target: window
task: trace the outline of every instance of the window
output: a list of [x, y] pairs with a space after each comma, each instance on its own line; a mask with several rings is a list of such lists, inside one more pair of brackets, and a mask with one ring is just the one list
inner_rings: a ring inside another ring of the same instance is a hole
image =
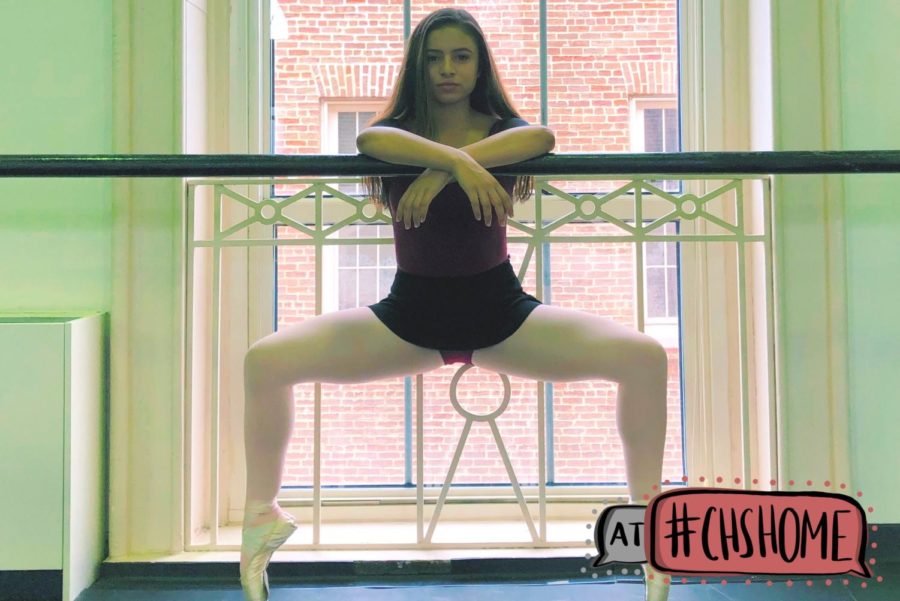
[[[132, 470], [125, 483], [138, 497], [148, 491], [160, 498], [178, 499], [181, 486], [186, 494], [182, 531], [169, 503], [154, 503], [148, 520], [132, 511], [111, 516], [117, 541], [133, 540], [135, 553], [152, 551], [160, 537], [204, 550], [228, 550], [240, 536], [216, 538], [217, 526], [226, 521], [239, 525], [243, 501], [240, 361], [247, 342], [271, 331], [273, 303], [272, 247], [222, 247], [220, 251], [200, 249], [191, 289], [197, 292], [185, 310], [194, 323], [173, 323], [172, 333], [194, 341], [184, 392], [188, 411], [162, 411], [152, 425], [128, 420], [137, 437], [112, 441], [116, 455], [140, 449], [152, 457], [183, 456], [184, 464], [157, 462], [163, 473], [149, 484], [142, 471]], [[207, 16], [193, 11], [194, 24], [209, 24], [208, 46], [185, 44], [186, 59], [205, 56], [207, 62], [187, 63], [200, 68], [201, 77], [183, 81], [187, 95], [207, 104], [206, 119], [194, 119], [189, 133], [209, 127], [210, 152], [257, 154], [272, 151], [267, 141], [270, 121], [298, 134], [296, 146], [277, 148], [276, 153], [320, 153], [320, 131], [330, 126], [322, 102], [353, 97], [354, 111], [361, 111], [359, 99], [384, 99], [384, 81], [395, 81], [395, 59], [402, 46], [405, 24], [415, 24], [424, 11], [410, 13], [410, 2], [392, 11], [353, 12], [372, 23], [387, 15], [367, 48], [361, 34], [351, 31], [341, 1], [313, 6], [293, 0], [228, 0], [209, 4]], [[682, 243], [680, 247], [685, 351], [686, 452], [692, 485], [699, 474], [746, 474], [777, 478], [775, 391], [765, 373], [774, 341], [766, 339], [765, 315], [749, 328], [750, 364], [740, 365], [731, 318], [739, 310], [739, 299], [726, 293], [735, 280], [724, 264], [722, 246]], [[680, 43], [684, 150], [696, 151], [745, 147], [744, 127], [750, 120], [746, 102], [725, 103], [741, 96], [742, 85], [752, 83], [745, 58], [758, 41], [767, 50], [769, 38], [753, 32], [754, 46], [747, 45], [749, 32], [767, 20], [747, 26], [747, 10], [736, 3], [677, 2], [659, 3]], [[535, 2], [514, 7], [535, 25], [521, 40], [548, 34], [554, 59], [547, 62], [533, 46], [511, 49], [524, 81], [514, 81], [513, 96], [534, 116], [540, 99], [547, 92], [550, 125], [568, 129], [570, 139], [557, 148], [556, 153], [598, 152], [597, 141], [615, 140], [614, 152], [628, 151], [628, 141], [592, 127], [629, 121], [628, 107], [616, 107], [611, 120], [582, 114], [588, 106], [600, 114], [606, 106], [593, 93], [604, 72], [584, 69], [585, 54], [592, 60], [602, 53], [590, 50], [573, 55], [568, 66], [552, 43], [565, 44], [574, 28], [583, 27], [582, 41], [610, 40], [595, 33], [602, 25], [577, 13], [579, 24], [565, 22], [572, 6], [549, 4], [549, 19], [541, 19]], [[287, 85], [278, 88], [293, 108], [284, 114], [269, 115], [268, 14], [270, 5], [284, 10], [270, 28], [282, 51], [294, 35], [304, 64], [293, 70], [273, 67]], [[214, 224], [213, 193], [208, 188], [198, 203], [197, 230]], [[748, 283], [748, 313], [765, 306], [766, 283], [761, 277]], [[489, 15], [494, 2], [483, 2], [484, 12], [478, 15], [487, 31], [514, 26]], [[190, 447], [169, 449], [170, 436], [186, 418]], [[246, 204], [229, 204], [226, 225], [240, 223], [248, 211]], [[257, 200], [266, 197], [269, 185], [262, 183], [244, 185], [241, 194]], [[256, 223], [245, 237], [264, 240], [272, 237], [272, 226]], [[572, 104], [573, 80], [586, 74], [596, 79], [584, 82], [576, 111]], [[749, 410], [742, 403], [740, 374], [750, 375]], [[307, 279], [302, 300], [305, 317], [315, 300]], [[137, 39], [151, 35], [155, 29], [136, 19]], [[308, 430], [312, 418], [302, 413], [297, 419], [297, 430]], [[143, 327], [160, 327], [149, 316], [137, 314]], [[662, 94], [651, 87], [635, 87], [635, 94]], [[679, 225], [689, 234], [698, 222], [686, 220]], [[749, 430], [742, 431], [739, 423], [750, 412]], [[501, 44], [493, 48], [509, 57], [511, 47]], [[212, 279], [219, 271], [218, 257], [226, 280]], [[321, 27], [308, 28], [311, 15]], [[211, 367], [222, 352], [218, 372]], [[307, 275], [315, 263], [301, 265]], [[792, 455], [792, 459], [812, 463], [808, 458]], [[707, 188], [686, 189], [701, 195]], [[307, 16], [298, 7], [318, 12]], [[216, 283], [210, 292], [202, 282]], [[297, 405], [302, 412], [312, 404]]]
[[[396, 261], [393, 245], [330, 245], [323, 248], [323, 313], [368, 305], [379, 301], [389, 293], [396, 268]], [[377, 114], [372, 110], [354, 110], [352, 105], [331, 105], [322, 135], [323, 154], [358, 154], [355, 140], [364, 127]], [[381, 238], [392, 239], [392, 226], [367, 224], [343, 228], [338, 233], [338, 238]], [[353, 196], [361, 196], [366, 192], [362, 183], [339, 183], [334, 186], [343, 193]]]
[[[365, 126], [375, 115], [376, 111], [361, 109], [355, 111], [353, 107], [342, 104], [330, 103], [327, 107], [327, 114], [321, 134], [322, 138], [322, 154], [357, 155], [356, 138]], [[364, 186], [360, 184], [341, 183], [336, 185], [337, 189], [349, 195], [364, 195]]]
[[[375, 303], [387, 296], [390, 291], [396, 269], [396, 260], [393, 245], [375, 244], [327, 246], [323, 249], [323, 313], [365, 306]], [[338, 234], [340, 239], [355, 238], [392, 238], [392, 227], [387, 225], [358, 225], [341, 229]]]
[[[309, 16], [309, 6], [295, 0], [278, 0], [288, 26], [288, 37], [279, 37], [272, 50], [273, 103], [237, 112], [239, 118], [273, 109], [273, 151], [280, 154], [356, 154], [355, 139], [364, 124], [385, 105], [391, 91], [388, 83], [397, 80], [397, 60], [403, 49], [404, 31], [402, 19], [384, 19], [373, 12], [370, 26], [379, 27], [387, 41], [363, 41], [335, 18], [331, 29], [322, 33], [325, 39], [312, 39], [297, 26]], [[653, 72], [635, 73], [633, 80], [637, 84], [625, 91], [602, 78], [589, 82], [595, 102], [578, 109], [582, 114], [570, 116], [556, 104], [548, 106], [550, 125], [577, 133], [556, 153], [603, 152], [670, 152], [679, 150], [678, 100], [671, 92], [674, 86], [654, 83]], [[386, 295], [382, 272], [393, 273], [394, 267], [391, 244], [359, 246], [327, 245], [322, 248], [322, 312], [327, 312], [354, 305], [362, 306]], [[693, 268], [689, 254], [691, 244], [644, 242], [645, 331], [652, 334], [652, 328], [667, 327], [673, 332], [679, 302], [678, 275], [684, 278], [685, 312], [694, 305], [694, 295], [719, 288], [709, 277], [686, 279]], [[677, 20], [680, 5], [673, 0], [659, 7], [660, 15], [653, 17], [660, 31], [647, 33], [664, 52], [658, 62], [677, 68], [678, 37], [677, 24], [681, 23], [690, 38], [699, 27], [700, 16], [686, 10], [680, 10], [692, 20]], [[251, 321], [251, 336], [269, 321], [257, 316], [281, 300], [273, 294], [271, 271], [282, 267], [272, 265], [271, 253], [254, 252], [249, 270], [251, 302], [254, 294], [260, 298], [245, 313]], [[696, 474], [704, 467], [714, 465], [716, 457], [732, 457], [729, 437], [713, 440], [704, 434], [722, 421], [709, 419], [693, 431], [685, 427], [693, 453], [689, 473]], [[391, 495], [390, 487], [410, 480], [398, 469], [397, 477], [363, 480], [372, 473], [368, 470], [338, 475], [337, 459], [322, 468], [323, 485], [375, 485], [372, 496]], [[568, 468], [574, 477], [559, 484], [573, 483], [571, 493], [598, 494], [622, 490], [622, 476], [601, 474], [587, 463], [584, 471], [574, 464]], [[315, 304], [315, 295], [309, 285], [315, 265], [314, 246], [296, 246], [296, 256], [306, 262], [295, 266], [295, 271], [308, 278], [299, 284], [296, 318], [310, 316]], [[692, 362], [684, 368], [685, 398], [691, 401], [721, 396], [706, 380], [691, 384], [686, 377], [712, 373], [708, 378], [718, 378], [721, 372], [694, 368]], [[382, 239], [390, 236], [389, 224], [365, 224], [346, 227], [332, 238]], [[541, 69], [540, 48], [512, 49], [495, 44], [492, 49], [508, 57], [529, 56], [532, 60], [528, 72], [535, 74]], [[543, 219], [569, 214], [573, 205], [569, 200], [543, 194]], [[669, 213], [672, 205], [662, 195], [644, 196], [644, 220]], [[324, 223], [334, 223], [346, 217], [346, 203], [326, 195], [322, 206]], [[285, 474], [285, 487], [303, 487], [309, 483], [308, 461], [304, 460], [301, 471], [294, 467]], [[524, 81], [516, 80], [507, 83], [527, 114], [538, 114], [534, 103], [528, 104]], [[553, 88], [564, 70], [577, 67], [554, 61], [550, 67], [558, 72], [540, 80]], [[339, 193], [356, 196], [364, 191], [360, 184], [330, 184]], [[682, 226], [688, 231], [692, 225], [687, 220], [654, 230], [653, 235], [674, 233]], [[693, 96], [686, 99], [686, 131], [695, 132], [690, 110], [699, 101]], [[497, 29], [499, 17], [487, 10], [478, 19], [489, 28]], [[628, 205], [627, 197], [604, 204], [603, 210], [618, 216], [618, 204]], [[705, 313], [695, 315], [693, 330], [685, 326], [686, 333], [706, 328]], [[655, 181], [661, 192], [678, 192], [678, 182]], [[578, 488], [581, 479], [614, 484], [604, 489], [598, 487]], [[554, 391], [552, 402], [562, 408], [567, 402], [562, 387]], [[666, 456], [672, 470], [680, 470], [681, 450], [673, 461], [674, 452]], [[540, 28], [552, 29], [554, 20], [534, 19]], [[692, 348], [690, 362], [704, 361], [706, 356]], [[589, 119], [593, 128], [572, 128], [580, 119]], [[712, 392], [703, 396], [694, 394], [691, 386], [709, 388]], [[596, 428], [606, 428], [614, 440], [615, 424], [602, 422]], [[698, 73], [682, 71], [685, 83], [698, 79]], [[680, 449], [682, 428], [677, 425], [678, 433], [670, 437]], [[441, 473], [426, 474], [426, 482], [440, 482]], [[629, 272], [621, 278], [623, 288], [633, 284]], [[550, 97], [566, 98], [560, 89], [552, 88]], [[716, 415], [720, 404], [710, 403], [710, 415]], [[554, 274], [561, 264], [554, 248]], [[570, 495], [569, 487], [561, 486], [556, 494]], [[564, 467], [561, 454], [555, 468], [561, 473]], [[562, 416], [557, 414], [554, 427], [562, 428]], [[313, 202], [304, 202], [303, 211], [312, 211]], [[524, 5], [522, 9], [538, 16], [537, 10]], [[237, 490], [240, 472], [229, 488]], [[657, 60], [648, 58], [635, 61], [638, 65]], [[311, 406], [306, 397], [297, 409]], [[239, 428], [222, 428], [223, 432], [239, 432]], [[236, 495], [231, 506], [240, 507], [240, 500]], [[343, 491], [335, 489], [328, 496], [337, 497]], [[496, 481], [505, 481], [502, 468]], [[614, 52], [609, 52], [610, 61], [618, 60]], [[690, 340], [703, 340], [702, 336], [692, 335]], [[306, 423], [298, 418], [298, 431]], [[683, 257], [685, 265], [679, 266], [679, 256]], [[680, 424], [680, 420], [672, 419], [669, 424]], [[659, 78], [665, 83], [672, 78]]]
[[[679, 243], [672, 241], [644, 242], [644, 331], [658, 340], [667, 348], [678, 348], [679, 311]], [[677, 235], [676, 223], [670, 222], [657, 229], [655, 233], [662, 235]]]
[[[677, 242], [654, 242], [645, 244], [645, 280], [648, 292], [646, 307], [646, 320], [661, 321], [675, 320], [677, 316], [676, 284], [677, 278]], [[672, 224], [666, 224], [665, 233], [675, 233]]]
[[[327, 51], [296, 26], [311, 17], [309, 6], [298, 0], [278, 0], [288, 24], [288, 37], [273, 42], [273, 151], [286, 154], [357, 154], [355, 140], [366, 124], [387, 105], [398, 77], [405, 34], [399, 23], [376, 14], [366, 15], [369, 27], [385, 34], [377, 40], [363, 38], [336, 20], [324, 36], [333, 49]], [[601, 78], [590, 84], [597, 103], [582, 108], [580, 117], [596, 123], [564, 152], [629, 151], [631, 129], [628, 116], [633, 95], [650, 90], [671, 93], [674, 89], [672, 74], [677, 57], [676, 1], [669, 0], [659, 7], [636, 7], [634, 19], [649, 19], [653, 23], [630, 36], [639, 41], [651, 38], [657, 48], [640, 50], [639, 65], [659, 65], [635, 74], [626, 86]], [[561, 495], [586, 494], [578, 486], [621, 485], [626, 477], [621, 461], [605, 461], [576, 441], [604, 437], [615, 430], [615, 413], [606, 411], [596, 422], [586, 426], [573, 408], [590, 394], [608, 405], [614, 401], [614, 387], [608, 382], [594, 382], [588, 395], [553, 387], [556, 433], [546, 476]], [[373, 304], [387, 295], [397, 267], [392, 244], [328, 244], [321, 247], [321, 313], [325, 313]], [[603, 259], [618, 278], [599, 295], [596, 282], [583, 283], [582, 260], [571, 247], [548, 250], [553, 256], [551, 276], [560, 293], [547, 302], [565, 304], [565, 294], [572, 294], [568, 306], [580, 305], [628, 323], [634, 317], [635, 289], [634, 245], [603, 246]], [[287, 324], [310, 315], [315, 294], [310, 291], [315, 263], [313, 246], [297, 246], [279, 253], [277, 266], [279, 323]], [[333, 456], [324, 472], [326, 485], [353, 488], [369, 484], [381, 487], [377, 494], [391, 494], [390, 487], [404, 484], [394, 456], [385, 456], [372, 473], [351, 470], [368, 463], [378, 441], [362, 441]], [[647, 137], [640, 147], [677, 149], [678, 137], [665, 128], [676, 121], [662, 109], [678, 112], [674, 93], [663, 105], [641, 104]], [[674, 297], [676, 259], [662, 251], [662, 258], [647, 275], [652, 289], [647, 299]], [[392, 226], [382, 223], [347, 224], [328, 236], [333, 240], [386, 240], [392, 238]], [[503, 487], [508, 479], [501, 462], [497, 471], [472, 458], [468, 469], [453, 480], [455, 485], [464, 482]], [[389, 410], [400, 400], [386, 382], [374, 382], [358, 387], [371, 402], [357, 411]], [[309, 486], [310, 473], [301, 453], [310, 439], [299, 440], [287, 463], [304, 467], [286, 473], [283, 483], [288, 488]], [[352, 212], [348, 199], [322, 195], [323, 225], [343, 222]], [[643, 326], [677, 331], [677, 306], [673, 303], [659, 311], [655, 303]], [[680, 428], [670, 439], [666, 477], [678, 478], [683, 473]], [[445, 460], [431, 443], [424, 464], [436, 472], [426, 475], [426, 486], [442, 483], [446, 472]], [[450, 369], [426, 377], [427, 398], [446, 398], [443, 381], [452, 375]], [[543, 218], [570, 214], [572, 203], [544, 194]], [[523, 447], [510, 460], [524, 463], [533, 474], [519, 478], [534, 485], [537, 477], [533, 446]], [[601, 70], [621, 69], [630, 39], [604, 57]], [[338, 194], [361, 198], [365, 191], [361, 183], [330, 183]], [[431, 426], [431, 434], [453, 441], [454, 416]], [[487, 3], [479, 20], [489, 27], [497, 27], [503, 12]], [[501, 44], [491, 48], [503, 58], [516, 58], [522, 50]], [[602, 208], [614, 215], [630, 201], [626, 194]], [[335, 439], [346, 436], [338, 417], [329, 417]], [[663, 199], [646, 200], [660, 206], [643, 214], [647, 220], [668, 206]], [[525, 420], [509, 436], [535, 436]], [[564, 126], [565, 113], [551, 108], [551, 125]], [[330, 389], [335, 397], [350, 398], [354, 391], [322, 388], [323, 400]], [[680, 410], [681, 395], [675, 388], [670, 396], [673, 412]], [[527, 50], [535, 62], [531, 72], [538, 73], [539, 46]], [[614, 31], [622, 25], [605, 23], [598, 8], [596, 24]], [[513, 243], [509, 251], [514, 263], [525, 245]], [[582, 225], [580, 231], [608, 231], [602, 224]], [[506, 82], [512, 92], [522, 87], [524, 78]], [[518, 106], [534, 124], [533, 106]], [[580, 63], [556, 63], [556, 68], [578, 68]], [[568, 190], [589, 186], [589, 182], [576, 180]], [[405, 402], [411, 402], [412, 392], [401, 389]], [[617, 184], [607, 179], [599, 185], [608, 188]], [[490, 440], [485, 457], [493, 457]], [[298, 408], [308, 402], [298, 398]], [[619, 454], [609, 446], [604, 452]]]
[[[636, 153], [643, 152], [653, 153], [676, 152], [680, 151], [677, 98], [663, 99], [633, 98], [631, 112], [631, 151]], [[666, 191], [676, 192], [680, 190], [680, 182], [676, 180], [651, 180], [651, 183]]]
[[[645, 332], [654, 337], [667, 346], [677, 346], [678, 334], [678, 242], [646, 242], [644, 248]], [[680, 151], [677, 98], [633, 98], [631, 104], [631, 151], [636, 153], [643, 152], [657, 153], [664, 152], [676, 152]], [[681, 180], [647, 180], [650, 184], [665, 192], [680, 192]], [[657, 230], [655, 234], [677, 234], [675, 221]]]

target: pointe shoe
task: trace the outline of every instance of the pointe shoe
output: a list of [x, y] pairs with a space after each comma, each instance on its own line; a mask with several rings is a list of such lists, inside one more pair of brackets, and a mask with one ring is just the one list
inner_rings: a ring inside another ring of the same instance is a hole
[[[645, 592], [644, 601], [667, 601], [670, 587], [670, 582], [665, 581], [672, 579], [667, 575], [659, 572], [651, 567], [649, 563], [643, 564], [645, 584]], [[653, 578], [649, 578], [652, 574]]]
[[246, 564], [241, 570], [240, 579], [246, 601], [268, 601], [269, 591], [268, 579], [266, 570], [272, 555], [294, 532], [299, 527], [291, 516], [279, 512], [275, 520], [242, 529], [242, 551], [246, 550], [250, 557]]

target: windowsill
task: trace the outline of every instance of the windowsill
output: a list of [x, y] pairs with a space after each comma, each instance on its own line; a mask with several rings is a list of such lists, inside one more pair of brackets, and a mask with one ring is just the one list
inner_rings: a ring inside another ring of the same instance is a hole
[[[310, 524], [301, 524], [297, 531], [273, 557], [273, 562], [298, 563], [333, 561], [418, 561], [427, 560], [544, 558], [549, 557], [584, 558], [586, 554], [596, 555], [596, 548], [583, 542], [593, 537], [593, 523], [588, 530], [589, 520], [569, 521], [547, 521], [547, 545], [556, 545], [548, 548], [523, 548], [515, 545], [532, 545], [527, 524], [521, 520], [517, 522], [439, 522], [432, 537], [433, 544], [472, 544], [463, 548], [419, 549], [290, 549], [311, 544], [312, 528]], [[240, 525], [219, 528], [217, 544], [231, 549], [211, 551], [198, 550], [171, 554], [138, 555], [107, 559], [105, 563], [229, 563], [239, 561]], [[368, 540], [379, 540], [379, 544], [385, 544], [383, 535], [386, 528], [392, 528], [390, 524], [353, 523], [349, 524], [323, 524], [320, 530], [320, 545], [364, 544]], [[415, 540], [415, 524], [401, 523], [392, 527], [403, 529], [402, 536], [395, 537], [411, 547]], [[479, 545], [506, 545], [511, 548], [479, 548]], [[582, 542], [572, 544], [580, 536]]]
[[679, 331], [677, 322], [671, 323], [661, 323], [645, 322], [644, 333], [654, 338], [666, 348], [679, 348]]
[[[583, 558], [588, 552], [596, 556], [596, 548], [586, 546], [582, 548], [512, 549], [440, 549], [408, 550], [374, 550], [370, 551], [354, 550], [288, 551], [281, 549], [272, 557], [272, 563], [296, 563], [374, 561], [424, 561], [470, 559], [507, 559], [556, 557], [569, 558]], [[108, 559], [103, 563], [238, 563], [240, 558], [240, 551], [194, 551], [165, 555], [138, 555]]]

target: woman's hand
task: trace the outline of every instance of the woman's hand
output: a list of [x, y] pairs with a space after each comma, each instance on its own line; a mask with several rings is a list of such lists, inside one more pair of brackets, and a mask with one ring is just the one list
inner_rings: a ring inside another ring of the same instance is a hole
[[416, 228], [425, 220], [429, 205], [439, 192], [451, 181], [453, 176], [448, 172], [428, 168], [409, 186], [400, 199], [394, 221], [404, 221], [407, 231], [413, 223]]
[[507, 215], [514, 216], [513, 205], [508, 193], [494, 177], [482, 166], [476, 161], [463, 153], [455, 164], [452, 176], [469, 197], [476, 220], [481, 220], [483, 214], [486, 227], [491, 226], [492, 208], [496, 212], [501, 225], [506, 226]]

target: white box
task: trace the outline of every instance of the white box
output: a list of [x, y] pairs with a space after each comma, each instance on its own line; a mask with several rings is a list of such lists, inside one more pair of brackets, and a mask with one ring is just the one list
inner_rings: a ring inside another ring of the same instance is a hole
[[106, 313], [56, 314], [0, 314], [0, 571], [11, 573], [43, 570], [62, 571], [61, 600], [72, 601], [98, 578], [100, 565], [107, 555], [107, 494], [108, 404]]

